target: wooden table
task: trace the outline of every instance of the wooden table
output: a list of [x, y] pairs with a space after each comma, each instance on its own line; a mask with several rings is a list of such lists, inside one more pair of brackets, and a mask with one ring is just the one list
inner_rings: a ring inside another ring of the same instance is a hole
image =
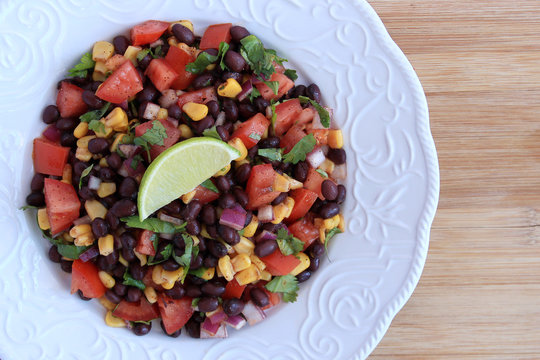
[[540, 0], [369, 0], [384, 22], [390, 34], [407, 56], [416, 70], [424, 87], [429, 105], [432, 130], [439, 156], [441, 181], [440, 203], [432, 229], [430, 248], [424, 273], [413, 296], [394, 320], [388, 332], [369, 359], [540, 359], [540, 157]]

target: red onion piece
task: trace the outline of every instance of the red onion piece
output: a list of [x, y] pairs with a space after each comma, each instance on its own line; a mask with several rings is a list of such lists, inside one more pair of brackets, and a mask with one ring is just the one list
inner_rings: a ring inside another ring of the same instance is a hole
[[162, 92], [163, 95], [160, 97], [158, 101], [161, 107], [165, 108], [169, 108], [169, 107], [177, 102], [178, 98], [177, 94], [176, 96], [176, 91], [172, 89], [167, 89]]
[[257, 217], [258, 219], [261, 223], [268, 222], [274, 220], [274, 216], [273, 207], [270, 205], [265, 205], [258, 208], [258, 213]]
[[145, 110], [143, 114], [143, 118], [149, 120], [151, 120], [156, 119], [160, 108], [160, 106], [156, 104], [152, 103], [147, 103]]
[[134, 156], [138, 153], [140, 152], [141, 148], [140, 146], [131, 144], [120, 144], [119, 146], [118, 144], [118, 149], [124, 154], [126, 158], [130, 158]]
[[246, 80], [242, 85], [242, 90], [237, 96], [238, 101], [242, 101], [252, 92], [253, 88], [252, 81], [250, 80]]
[[310, 165], [311, 167], [315, 169], [319, 167], [325, 160], [326, 158], [324, 154], [323, 149], [320, 147], [316, 147], [315, 149], [306, 156], [306, 160]]
[[80, 254], [79, 258], [82, 262], [86, 262], [98, 256], [99, 254], [99, 250], [97, 246], [92, 246], [87, 250], [81, 254]]
[[247, 214], [247, 211], [241, 206], [237, 203], [235, 203], [235, 204], [231, 209], [238, 212], [243, 214]]
[[271, 106], [267, 106], [266, 109], [266, 111], [265, 116], [269, 119], [271, 118], [273, 114]]
[[222, 112], [219, 112], [216, 118], [215, 125], [215, 126], [219, 126], [224, 124], [226, 119], [226, 117], [225, 112], [221, 111]]
[[124, 161], [121, 167], [118, 171], [119, 174], [125, 177], [129, 176], [134, 177], [136, 177], [143, 174], [145, 170], [145, 168], [139, 160], [135, 169], [131, 166], [133, 159], [134, 158], [129, 158], [125, 160]]
[[222, 309], [221, 310], [216, 312], [209, 317], [208, 318], [212, 323], [213, 324], [220, 324], [228, 318], [228, 317]]
[[202, 335], [204, 331], [207, 335], [214, 336], [217, 332], [220, 326], [220, 322], [215, 324], [211, 322], [210, 318], [207, 317], [203, 323], [201, 325], [201, 335]]
[[92, 220], [91, 219], [88, 215], [86, 215], [82, 217], [73, 221], [73, 223], [75, 226], [85, 224], [90, 224]]
[[172, 126], [177, 127], [179, 126], [179, 120], [169, 117], [168, 116], [167, 120]]
[[166, 214], [162, 212], [161, 211], [158, 215], [158, 217], [160, 220], [168, 222], [178, 226], [183, 224], [184, 222], [184, 221], [180, 219]]
[[55, 125], [49, 125], [43, 132], [43, 136], [49, 140], [54, 142], [58, 142], [60, 140], [61, 136], [61, 131], [58, 129], [57, 129]]
[[161, 233], [160, 232], [159, 237], [167, 240], [172, 240], [174, 238], [174, 234], [168, 233]]
[[230, 227], [236, 230], [240, 230], [244, 228], [245, 223], [246, 219], [246, 212], [242, 213], [234, 210], [230, 208], [225, 208], [220, 217], [219, 222], [221, 225], [225, 225]]
[[277, 235], [273, 233], [266, 230], [263, 230], [255, 239], [255, 241], [256, 243], [267, 240], [273, 240], [277, 239]]
[[88, 188], [91, 190], [98, 190], [101, 184], [101, 179], [92, 175], [89, 178], [88, 184]]
[[343, 180], [346, 178], [347, 174], [347, 169], [346, 164], [340, 164], [342, 165], [337, 165], [335, 166], [333, 172], [332, 170], [331, 176], [336, 180]]
[[237, 316], [231, 316], [227, 318], [224, 322], [224, 323], [229, 325], [235, 329], [238, 330], [248, 323], [246, 321], [242, 316], [239, 315], [235, 315]]
[[129, 101], [125, 100], [124, 101], [118, 104], [116, 104], [124, 110], [127, 111], [128, 109], [128, 102]]
[[245, 317], [247, 321], [251, 326], [256, 324], [265, 319], [266, 315], [263, 310], [258, 307], [251, 302], [253, 301], [250, 301], [245, 304], [244, 309], [242, 313]]
[[312, 122], [312, 129], [327, 129], [322, 125], [320, 117], [318, 113], [311, 105], [308, 106], [314, 109], [312, 110], [315, 110], [314, 116]]
[[217, 329], [215, 334], [211, 335], [204, 330], [201, 326], [200, 337], [201, 339], [216, 338], [227, 338], [228, 336], [226, 325], [223, 322]]

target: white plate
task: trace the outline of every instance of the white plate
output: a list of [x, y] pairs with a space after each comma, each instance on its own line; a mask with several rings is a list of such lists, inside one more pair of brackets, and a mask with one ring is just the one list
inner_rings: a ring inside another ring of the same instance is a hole
[[[0, 358], [4, 360], [37, 359], [289, 359], [359, 359], [367, 357], [382, 337], [394, 316], [410, 296], [419, 279], [427, 253], [430, 227], [438, 201], [439, 179], [436, 153], [430, 132], [426, 101], [420, 84], [411, 66], [397, 46], [393, 43], [373, 9], [364, 1], [237, 0], [154, 1], [143, 0], [105, 1], [64, 0], [52, 2], [7, 0], [0, 3], [0, 209], [1, 244], [0, 251]], [[44, 128], [39, 118], [43, 107], [54, 102], [56, 83], [96, 40], [108, 39], [147, 18], [175, 20], [186, 18], [193, 20], [199, 34], [209, 23], [230, 22], [242, 24], [262, 39], [266, 46], [277, 49], [303, 76], [303, 81], [317, 81], [323, 93], [323, 102], [335, 109], [336, 119], [346, 135], [346, 148], [348, 152], [348, 199], [346, 203], [347, 233], [336, 238], [318, 273], [309, 282], [302, 284], [297, 303], [280, 306], [261, 325], [230, 332], [230, 339], [202, 341], [182, 336], [175, 340], [162, 335], [157, 323], [150, 335], [139, 339], [126, 329], [108, 328], [103, 321], [104, 311], [96, 301], [84, 302], [69, 294], [69, 277], [47, 259], [47, 242], [40, 237], [31, 215], [18, 210], [24, 203], [31, 176], [31, 141]]]

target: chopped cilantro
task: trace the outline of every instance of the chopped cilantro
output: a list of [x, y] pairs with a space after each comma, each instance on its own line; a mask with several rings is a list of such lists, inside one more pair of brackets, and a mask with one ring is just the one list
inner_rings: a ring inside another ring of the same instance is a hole
[[140, 154], [136, 154], [131, 160], [130, 167], [134, 170], [136, 170], [140, 162], [144, 160]]
[[273, 93], [277, 95], [278, 94], [279, 86], [279, 82], [277, 81], [269, 81], [263, 80], [263, 83], [267, 85], [273, 92]]
[[42, 235], [52, 244], [56, 245], [59, 253], [64, 257], [71, 259], [78, 259], [81, 254], [90, 248], [90, 246], [77, 246], [72, 244], [68, 244], [64, 243], [64, 241], [59, 238], [54, 238], [50, 236], [44, 231], [42, 231]]
[[296, 254], [302, 250], [304, 246], [304, 242], [290, 234], [284, 229], [282, 228], [277, 231], [277, 242], [280, 250], [282, 254], [286, 256], [289, 255]]
[[79, 185], [79, 190], [81, 189], [82, 185], [82, 181], [84, 177], [88, 176], [92, 169], [94, 165], [94, 163], [83, 170], [80, 176]]
[[140, 221], [138, 214], [133, 216], [121, 218], [121, 221], [125, 222], [128, 227], [149, 230], [158, 233], [164, 233], [171, 234], [176, 233], [181, 231], [185, 228], [186, 224], [179, 225], [175, 225], [171, 223], [161, 220], [157, 218], [148, 218], [143, 221]]
[[229, 48], [229, 44], [225, 42], [221, 42], [219, 46], [218, 55], [219, 58], [220, 56], [220, 64], [221, 70], [225, 70], [227, 67], [224, 62], [224, 58]]
[[185, 253], [181, 256], [177, 256], [173, 251], [172, 255], [174, 259], [179, 265], [184, 267], [183, 273], [181, 281], [183, 283], [188, 273], [192, 257], [196, 257], [199, 252], [198, 246], [194, 245], [192, 236], [188, 235], [189, 234], [181, 233], [185, 243]]
[[105, 133], [105, 124], [98, 120], [91, 120], [89, 124], [88, 125], [88, 129], [91, 130], [92, 130], [97, 133]]
[[25, 205], [21, 207], [18, 209], [24, 211], [31, 209], [38, 209], [38, 207], [30, 205]]
[[88, 71], [89, 69], [93, 69], [95, 65], [95, 63], [92, 59], [92, 55], [89, 53], [85, 53], [81, 58], [79, 63], [77, 64], [71, 69], [68, 72], [70, 77], [79, 77], [84, 78], [88, 75]]
[[253, 87], [252, 90], [249, 95], [250, 102], [252, 102], [253, 104], [254, 99], [261, 96], [261, 95], [257, 88], [255, 87]]
[[163, 57], [162, 48], [162, 46], [160, 45], [158, 45], [151, 54], [153, 58]]
[[220, 58], [220, 66], [223, 71], [226, 67], [224, 60], [225, 55], [229, 48], [229, 44], [225, 42], [221, 42], [218, 51], [218, 55], [215, 56], [211, 55], [204, 51], [199, 54], [194, 62], [192, 62], [186, 65], [186, 71], [196, 74], [200, 74], [204, 72], [207, 66], [214, 63]]
[[329, 241], [336, 235], [343, 232], [338, 228], [337, 227], [330, 230], [326, 233], [324, 245], [324, 246], [327, 251]]
[[147, 48], [143, 49], [138, 52], [136, 57], [138, 62], [142, 61], [150, 52], [151, 54], [151, 50], [150, 48]]
[[277, 56], [275, 50], [265, 49], [261, 41], [255, 35], [250, 35], [241, 39], [241, 45], [240, 53], [244, 58], [255, 74], [262, 77], [263, 80], [267, 80], [275, 71], [273, 60], [280, 64], [287, 60]]
[[248, 137], [256, 141], [259, 141], [261, 139], [261, 135], [260, 135], [256, 133], [250, 133], [250, 135]]
[[303, 137], [291, 150], [291, 151], [283, 156], [283, 161], [295, 164], [301, 161], [305, 160], [307, 154], [313, 150], [317, 141], [315, 139], [312, 133], [308, 135]]
[[258, 149], [258, 155], [268, 158], [270, 160], [277, 161], [281, 161], [282, 157], [282, 151], [281, 149], [273, 148], [268, 148], [266, 149]]
[[295, 81], [298, 77], [296, 70], [290, 69], [286, 69], [284, 73], [284, 75], [285, 75], [291, 79], [291, 80]]
[[192, 304], [190, 305], [194, 308], [197, 307], [198, 304], [200, 299], [198, 296], [197, 298], [193, 298], [192, 300]]
[[129, 286], [133, 286], [139, 288], [140, 290], [144, 290], [146, 287], [142, 281], [141, 280], [137, 280], [132, 277], [128, 270], [128, 268], [126, 268], [126, 270], [123, 276], [123, 285]]
[[164, 146], [164, 139], [168, 137], [165, 128], [162, 123], [158, 120], [154, 120], [152, 123], [152, 128], [148, 129], [140, 138], [144, 140], [149, 144], [153, 145], [157, 145]]
[[222, 140], [218, 133], [215, 126], [212, 127], [203, 131], [203, 136], [210, 137], [220, 140]]
[[320, 118], [321, 123], [325, 128], [329, 128], [330, 126], [330, 116], [328, 111], [323, 107], [315, 101], [310, 99], [310, 98], [303, 96], [299, 96], [300, 103], [303, 104], [310, 103], [314, 106], [318, 113]]
[[328, 178], [328, 174], [324, 171], [325, 170], [319, 169], [314, 170], [319, 173], [322, 177], [327, 178]]
[[214, 192], [219, 193], [219, 191], [212, 181], [209, 179], [208, 179], [201, 183], [201, 187], [202, 186]]
[[286, 302], [295, 302], [297, 297], [297, 292], [299, 289], [297, 280], [295, 276], [289, 274], [284, 276], [277, 276], [273, 278], [270, 282], [265, 285], [266, 289], [274, 293], [279, 292], [283, 294], [283, 300]]
[[271, 105], [271, 109], [272, 113], [271, 122], [272, 128], [275, 128], [275, 124], [277, 117], [276, 106], [280, 103], [278, 102], [272, 102]]
[[80, 121], [83, 122], [89, 123], [94, 120], [99, 120], [102, 118], [109, 108], [110, 104], [111, 105], [108, 101], [101, 109], [95, 110], [90, 111], [84, 114], [79, 117]]

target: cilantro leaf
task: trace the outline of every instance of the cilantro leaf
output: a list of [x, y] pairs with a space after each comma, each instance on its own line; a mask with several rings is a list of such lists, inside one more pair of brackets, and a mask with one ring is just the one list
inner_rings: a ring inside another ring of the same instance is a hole
[[193, 298], [191, 306], [194, 308], [197, 306], [200, 300], [200, 299], [198, 296], [197, 298]]
[[316, 141], [313, 134], [308, 134], [310, 135], [305, 136], [292, 148], [290, 152], [289, 152], [283, 156], [283, 161], [291, 163], [296, 164], [300, 161], [305, 160], [307, 154], [311, 152], [314, 148], [316, 144]]
[[258, 155], [265, 157], [271, 160], [277, 161], [281, 161], [282, 157], [282, 151], [281, 149], [273, 148], [268, 148], [266, 149], [258, 149]]
[[321, 123], [325, 128], [329, 128], [330, 126], [330, 116], [328, 111], [323, 107], [315, 101], [310, 99], [310, 98], [303, 96], [299, 96], [300, 103], [303, 104], [310, 103], [314, 106], [318, 113], [320, 117]]
[[71, 259], [78, 259], [81, 254], [90, 248], [90, 246], [78, 246], [71, 244], [66, 244], [59, 238], [54, 238], [50, 236], [44, 231], [42, 231], [43, 237], [47, 239], [50, 243], [56, 245], [59, 253], [64, 257]]
[[297, 297], [297, 292], [299, 289], [298, 282], [295, 276], [289, 274], [284, 276], [277, 276], [273, 278], [270, 282], [265, 285], [266, 289], [274, 293], [279, 292], [283, 294], [283, 300], [286, 302], [295, 302]]
[[285, 229], [282, 228], [278, 230], [277, 237], [277, 242], [280, 250], [282, 254], [286, 256], [289, 255], [296, 254], [302, 250], [304, 246], [304, 242], [298, 239], [292, 235], [288, 233]]
[[163, 57], [162, 48], [162, 47], [163, 46], [159, 45], [153, 50], [155, 51], [151, 52], [152, 57], [155, 58]]
[[151, 49], [149, 48], [145, 48], [147, 49], [143, 49], [138, 52], [136, 57], [138, 62], [142, 61], [150, 52], [151, 54]]
[[207, 66], [211, 64], [216, 62], [218, 60], [218, 56], [214, 56], [209, 54], [208, 53], [203, 51], [197, 57], [194, 62], [187, 64], [185, 68], [187, 72], [188, 72], [196, 74], [200, 74], [204, 72]]
[[261, 139], [261, 135], [258, 134], [253, 132], [254, 133], [250, 133], [250, 135], [248, 137], [256, 141], [262, 140]]
[[314, 170], [319, 173], [322, 177], [327, 178], [328, 178], [328, 174], [324, 171], [325, 170], [319, 169]]
[[254, 99], [261, 96], [260, 92], [259, 91], [256, 87], [253, 87], [252, 90], [249, 95], [250, 102], [253, 103]]
[[157, 218], [148, 218], [141, 222], [138, 215], [133, 216], [121, 218], [121, 221], [125, 222], [128, 227], [149, 230], [158, 233], [164, 233], [171, 234], [176, 233], [181, 231], [186, 227], [186, 222], [178, 226], [168, 222], [161, 220]]
[[110, 102], [107, 102], [101, 109], [95, 110], [90, 111], [84, 114], [79, 117], [80, 121], [83, 122], [89, 123], [94, 120], [99, 120], [102, 118], [109, 108], [111, 104]]
[[203, 131], [203, 136], [215, 138], [219, 140], [222, 140], [218, 133], [216, 129], [216, 126], [214, 126], [210, 128]]
[[199, 252], [199, 248], [193, 242], [193, 238], [189, 235], [182, 233], [183, 238], [185, 243], [185, 253], [181, 256], [177, 256], [173, 251], [172, 255], [174, 259], [179, 265], [184, 267], [183, 273], [181, 281], [183, 283], [188, 273], [192, 257], [196, 257]]
[[298, 77], [296, 70], [290, 69], [286, 69], [284, 73], [284, 75], [285, 75], [291, 79], [291, 80], [295, 81]]
[[95, 64], [90, 53], [85, 53], [81, 58], [79, 63], [77, 64], [71, 69], [68, 72], [70, 77], [80, 77], [85, 78], [88, 74], [88, 70], [94, 68]]
[[273, 92], [276, 96], [278, 94], [279, 86], [279, 82], [277, 81], [269, 81], [263, 80], [263, 83], [267, 85]]
[[164, 139], [168, 137], [165, 128], [162, 123], [158, 120], [154, 120], [152, 123], [152, 128], [149, 129], [140, 137], [148, 143], [152, 145], [157, 145], [164, 146]]
[[18, 209], [24, 211], [31, 209], [38, 209], [38, 207], [30, 205], [25, 205], [21, 207]]
[[229, 44], [225, 42], [221, 42], [219, 46], [218, 55], [219, 58], [220, 56], [220, 66], [222, 70], [225, 70], [225, 68], [229, 68], [225, 65], [224, 61], [225, 55], [227, 52], [229, 48]]
[[168, 260], [170, 257], [173, 251], [173, 244], [169, 243], [170, 244], [167, 244], [165, 248], [162, 250], [160, 254], [163, 256], [164, 260]]
[[88, 176], [92, 169], [94, 165], [93, 163], [92, 165], [91, 165], [83, 170], [80, 176], [79, 185], [79, 190], [81, 189], [82, 185], [82, 181], [84, 177]]
[[140, 162], [144, 160], [140, 154], [136, 154], [131, 160], [130, 167], [134, 170], [136, 170]]
[[338, 228], [337, 227], [330, 230], [326, 233], [325, 240], [324, 244], [325, 250], [328, 250], [328, 244], [331, 239], [336, 235], [343, 232]]
[[98, 133], [105, 133], [105, 124], [98, 120], [91, 120], [89, 124], [88, 125], [88, 129]]
[[266, 50], [260, 40], [255, 35], [250, 35], [245, 37], [240, 41], [242, 45], [240, 51], [240, 53], [244, 58], [255, 74], [262, 76], [263, 80], [268, 79], [275, 71], [273, 61], [280, 63], [287, 60], [277, 56], [274, 50]]
[[123, 276], [123, 284], [127, 286], [134, 286], [140, 289], [140, 290], [144, 290], [146, 287], [144, 284], [141, 280], [137, 280], [132, 277], [128, 270], [128, 268], [126, 268], [126, 270]]
[[201, 182], [201, 186], [202, 186], [216, 193], [219, 193], [219, 191], [212, 181], [209, 178], [202, 183]]
[[189, 270], [189, 274], [191, 274], [197, 276], [197, 277], [201, 278], [208, 269], [209, 268], [203, 267], [199, 267], [201, 268]]

